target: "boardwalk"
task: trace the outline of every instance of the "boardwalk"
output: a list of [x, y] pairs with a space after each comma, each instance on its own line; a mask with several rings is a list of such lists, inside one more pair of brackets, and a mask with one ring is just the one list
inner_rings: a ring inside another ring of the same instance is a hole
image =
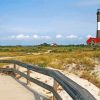
[[30, 91], [22, 85], [15, 80], [15, 79], [10, 76], [0, 75], [0, 100], [49, 100], [45, 98], [47, 97], [44, 97], [36, 92], [34, 91], [35, 92]]

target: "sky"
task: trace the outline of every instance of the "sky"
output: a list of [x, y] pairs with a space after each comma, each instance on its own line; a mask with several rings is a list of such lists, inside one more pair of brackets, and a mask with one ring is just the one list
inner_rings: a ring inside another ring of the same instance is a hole
[[64, 45], [75, 44], [86, 44], [86, 42], [87, 38], [96, 36], [96, 31], [97, 27], [96, 16], [97, 9], [100, 8], [100, 0], [0, 0], [0, 45], [37, 45], [45, 42], [48, 43], [55, 43]]

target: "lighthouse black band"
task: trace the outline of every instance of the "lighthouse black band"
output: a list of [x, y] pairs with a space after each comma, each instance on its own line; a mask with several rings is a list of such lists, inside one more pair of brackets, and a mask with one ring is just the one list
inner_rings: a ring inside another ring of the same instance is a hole
[[97, 36], [95, 37], [100, 38], [100, 30], [97, 30]]
[[98, 12], [97, 15], [97, 22], [100, 22], [100, 12]]

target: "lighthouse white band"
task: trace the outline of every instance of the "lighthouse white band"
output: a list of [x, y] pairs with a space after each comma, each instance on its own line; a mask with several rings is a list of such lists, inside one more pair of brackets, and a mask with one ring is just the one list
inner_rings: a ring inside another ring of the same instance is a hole
[[97, 30], [100, 30], [100, 22], [98, 22], [98, 26]]

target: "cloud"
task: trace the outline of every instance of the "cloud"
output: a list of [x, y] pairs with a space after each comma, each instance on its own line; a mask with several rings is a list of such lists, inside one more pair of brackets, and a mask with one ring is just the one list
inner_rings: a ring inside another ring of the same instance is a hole
[[20, 34], [14, 37], [17, 39], [27, 39], [31, 37], [28, 35]]
[[39, 38], [39, 36], [35, 34], [34, 36], [33, 34], [33, 38], [37, 38], [35, 39]]
[[[17, 34], [19, 35], [14, 35], [3, 37], [0, 38], [0, 39], [7, 40], [31, 40], [36, 39], [34, 40], [43, 39], [48, 39], [46, 40], [51, 39], [60, 39], [62, 38], [65, 39], [63, 38], [67, 39], [65, 38], [70, 39], [82, 39], [82, 38], [77, 36], [77, 35], [72, 34], [64, 37], [61, 35], [59, 34], [55, 36], [57, 37], [54, 38], [48, 35], [41, 35], [35, 34], [31, 35], [21, 34]], [[88, 34], [88, 36], [89, 36], [89, 35]]]
[[19, 40], [24, 40], [22, 39], [26, 40], [24, 39], [30, 39], [31, 37], [31, 36], [23, 34], [17, 34], [19, 35], [14, 35], [6, 37], [3, 38], [6, 39], [10, 39], [10, 40], [14, 39]]
[[90, 34], [89, 34], [85, 37], [87, 38], [94, 37]]
[[80, 38], [76, 35], [71, 34], [71, 35], [66, 36], [67, 39], [75, 39]]
[[39, 35], [35, 34], [34, 36], [33, 34], [33, 38], [38, 39], [50, 39], [52, 37], [45, 35], [41, 35], [43, 36]]
[[26, 40], [39, 39], [50, 39], [52, 37], [45, 35], [36, 35], [38, 34], [31, 35], [21, 34], [17, 34], [19, 35], [14, 35], [2, 37], [0, 37], [0, 39], [5, 40]]
[[60, 34], [56, 35], [56, 38], [62, 38], [62, 36], [63, 35]]

